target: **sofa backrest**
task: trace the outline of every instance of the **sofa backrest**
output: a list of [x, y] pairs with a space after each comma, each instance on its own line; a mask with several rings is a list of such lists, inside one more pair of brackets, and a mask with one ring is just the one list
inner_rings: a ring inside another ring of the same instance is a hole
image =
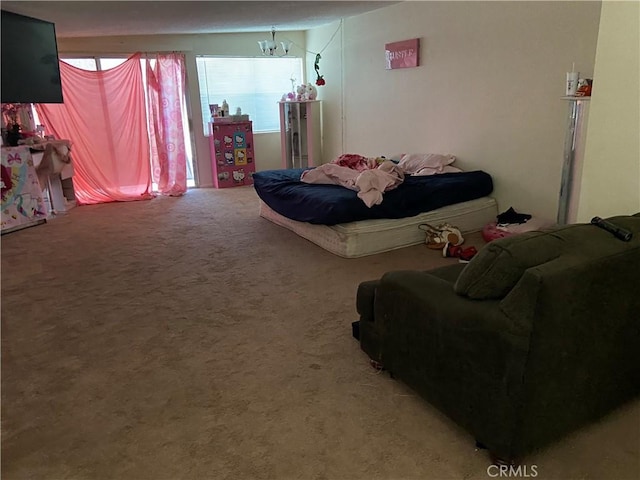
[[577, 252], [587, 258], [600, 258], [640, 246], [640, 213], [633, 216], [618, 216], [607, 219], [618, 226], [630, 230], [633, 234], [631, 241], [627, 242], [618, 239], [608, 232], [591, 224], [576, 224], [525, 233], [496, 240], [486, 245], [462, 271], [454, 286], [455, 292], [460, 295], [479, 300], [504, 298], [518, 282], [527, 269], [538, 266], [566, 255], [573, 255]]

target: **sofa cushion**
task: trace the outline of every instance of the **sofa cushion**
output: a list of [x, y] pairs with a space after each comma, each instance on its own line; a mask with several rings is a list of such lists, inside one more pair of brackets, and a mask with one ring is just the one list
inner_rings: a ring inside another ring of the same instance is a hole
[[503, 298], [513, 287], [521, 277], [526, 269], [536, 266], [558, 257], [562, 251], [562, 240], [539, 230], [496, 240], [483, 247], [461, 273], [454, 286], [455, 293], [478, 300]]
[[634, 245], [640, 230], [640, 216], [617, 216], [606, 219], [619, 226], [633, 232], [635, 242], [623, 242], [604, 230], [589, 224], [577, 224], [553, 227], [542, 231], [535, 231], [496, 240], [485, 246], [462, 271], [454, 286], [456, 293], [474, 299], [499, 299], [504, 297], [516, 284], [527, 269], [545, 263], [558, 257], [565, 252], [577, 253], [588, 257], [610, 255]]

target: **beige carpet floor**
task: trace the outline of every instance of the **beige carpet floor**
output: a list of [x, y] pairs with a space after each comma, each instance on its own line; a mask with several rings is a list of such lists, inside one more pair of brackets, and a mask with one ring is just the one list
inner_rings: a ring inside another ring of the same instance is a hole
[[[199, 189], [179, 198], [79, 207], [42, 225], [2, 236], [2, 479], [489, 479], [487, 452], [474, 450], [474, 439], [399, 382], [373, 370], [351, 334], [351, 322], [356, 320], [355, 295], [358, 283], [394, 269], [426, 269], [453, 261], [421, 245], [358, 259], [342, 259], [259, 217], [257, 198], [251, 186], [225, 190]], [[539, 479], [639, 479], [640, 405], [637, 401], [527, 459]], [[477, 233], [467, 243], [480, 245]]]

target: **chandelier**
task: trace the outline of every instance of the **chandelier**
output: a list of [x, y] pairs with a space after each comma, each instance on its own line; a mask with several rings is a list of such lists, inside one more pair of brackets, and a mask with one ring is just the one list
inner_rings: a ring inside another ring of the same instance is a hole
[[263, 55], [276, 56], [283, 56], [287, 55], [291, 47], [293, 42], [289, 41], [284, 41], [280, 42], [281, 47], [284, 52], [282, 55], [278, 54], [278, 44], [275, 40], [275, 27], [272, 27], [271, 34], [272, 37], [271, 40], [266, 40], [258, 41], [258, 43], [263, 54]]

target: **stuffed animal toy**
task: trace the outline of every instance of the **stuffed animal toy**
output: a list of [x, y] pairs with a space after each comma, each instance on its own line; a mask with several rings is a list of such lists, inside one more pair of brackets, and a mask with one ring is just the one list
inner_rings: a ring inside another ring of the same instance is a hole
[[62, 141], [53, 141], [47, 143], [45, 147], [42, 159], [36, 168], [37, 177], [42, 190], [48, 188], [48, 178], [52, 175], [61, 173], [64, 167], [71, 164], [70, 149], [70, 145]]
[[317, 89], [313, 84], [309, 83], [307, 85], [307, 99], [310, 100], [316, 100], [317, 96]]
[[296, 99], [298, 101], [304, 101], [308, 99], [307, 96], [307, 85], [303, 84], [300, 84], [296, 89], [296, 94], [297, 92]]

